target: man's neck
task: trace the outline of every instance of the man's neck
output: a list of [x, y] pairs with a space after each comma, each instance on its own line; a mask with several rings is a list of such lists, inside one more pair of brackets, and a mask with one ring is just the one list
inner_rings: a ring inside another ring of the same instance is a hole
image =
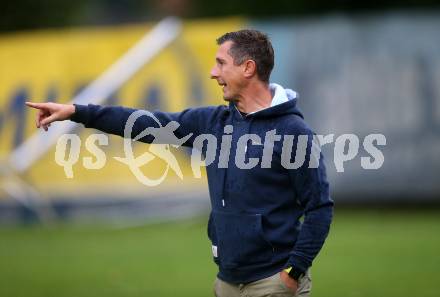
[[269, 86], [270, 85], [260, 82], [254, 83], [249, 85], [246, 89], [242, 90], [240, 97], [235, 103], [237, 108], [240, 112], [248, 114], [254, 112], [270, 107], [272, 100], [272, 95]]

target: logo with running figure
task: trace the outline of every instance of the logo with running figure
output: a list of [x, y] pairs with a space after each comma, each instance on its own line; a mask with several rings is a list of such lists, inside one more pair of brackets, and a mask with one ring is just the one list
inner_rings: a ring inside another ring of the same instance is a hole
[[[170, 168], [174, 171], [179, 178], [183, 180], [183, 174], [176, 158], [170, 150], [170, 146], [177, 148], [187, 141], [193, 134], [191, 133], [180, 139], [176, 137], [174, 133], [180, 125], [177, 121], [170, 121], [167, 125], [163, 126], [157, 118], [151, 112], [144, 110], [137, 110], [130, 115], [126, 123], [124, 130], [124, 149], [125, 157], [112, 157], [116, 160], [129, 166], [130, 170], [141, 183], [148, 186], [156, 186], [163, 182], [167, 175]], [[159, 158], [166, 162], [167, 166], [162, 175], [156, 179], [151, 179], [144, 175], [140, 168], [156, 158]], [[148, 127], [132, 139], [132, 132], [135, 121], [143, 116], [147, 116], [151, 118], [157, 123], [158, 127]], [[154, 137], [149, 150], [137, 157], [134, 156], [132, 144], [133, 141], [137, 141], [149, 135]]]
[[[210, 166], [214, 163], [219, 168], [227, 168], [231, 165], [228, 158], [232, 157], [236, 168], [242, 170], [251, 170], [256, 167], [267, 168], [272, 167], [272, 157], [276, 155], [282, 167], [289, 170], [295, 170], [305, 166], [311, 169], [319, 168], [321, 159], [321, 146], [334, 142], [334, 157], [333, 162], [337, 172], [344, 172], [344, 164], [354, 159], [360, 152], [360, 139], [355, 134], [343, 134], [335, 138], [335, 134], [321, 135], [280, 135], [276, 133], [276, 128], [265, 132], [264, 136], [256, 134], [243, 134], [235, 142], [235, 152], [231, 152], [232, 144], [233, 125], [225, 125], [220, 140], [214, 134], [200, 134], [192, 139], [191, 165], [194, 178], [201, 178], [201, 168]], [[179, 122], [171, 121], [164, 126], [153, 113], [145, 110], [137, 110], [130, 114], [124, 128], [124, 151], [125, 157], [112, 157], [127, 166], [139, 182], [150, 187], [159, 185], [164, 181], [170, 169], [183, 181], [183, 174], [176, 158], [171, 150], [171, 146], [177, 148], [181, 146], [192, 137], [193, 133], [178, 138], [175, 133], [180, 126]], [[55, 162], [64, 168], [65, 173], [68, 178], [73, 178], [73, 165], [79, 160], [81, 141], [78, 135], [72, 134], [64, 134], [58, 139], [55, 155]], [[360, 164], [363, 169], [377, 170], [384, 164], [384, 155], [378, 147], [386, 145], [386, 137], [382, 134], [368, 134], [362, 142], [363, 150], [367, 155], [360, 157]], [[96, 141], [100, 145], [108, 145], [108, 137], [103, 134], [92, 134], [86, 139], [86, 149], [96, 157], [96, 162], [90, 157], [83, 157], [83, 166], [88, 169], [100, 169], [104, 167], [106, 162], [106, 157], [103, 151], [98, 148]], [[157, 158], [162, 160], [167, 164], [160, 178], [152, 179], [147, 177], [140, 168]], [[135, 158], [133, 150], [133, 141], [142, 140], [148, 136], [148, 142], [152, 144], [147, 151]], [[134, 131], [139, 135], [133, 135], [133, 128], [137, 120], [142, 117], [147, 117], [151, 119], [144, 130]], [[248, 152], [248, 147], [252, 147], [252, 152]], [[70, 149], [65, 159], [68, 146]]]

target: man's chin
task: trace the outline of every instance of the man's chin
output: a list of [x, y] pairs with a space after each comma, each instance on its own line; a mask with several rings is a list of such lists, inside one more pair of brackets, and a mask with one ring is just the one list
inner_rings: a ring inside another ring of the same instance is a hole
[[224, 95], [223, 97], [224, 101], [229, 102], [233, 102], [237, 101], [236, 97], [233, 97]]

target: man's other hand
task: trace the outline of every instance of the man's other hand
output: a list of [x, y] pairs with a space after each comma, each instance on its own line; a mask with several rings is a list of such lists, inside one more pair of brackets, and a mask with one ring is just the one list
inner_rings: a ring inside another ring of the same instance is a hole
[[284, 270], [280, 272], [280, 276], [281, 280], [285, 285], [288, 289], [290, 289], [295, 294], [298, 288], [298, 282], [293, 278], [285, 271]]

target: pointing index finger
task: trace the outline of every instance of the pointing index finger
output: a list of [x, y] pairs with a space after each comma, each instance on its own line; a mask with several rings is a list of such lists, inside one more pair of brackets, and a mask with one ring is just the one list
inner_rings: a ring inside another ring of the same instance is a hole
[[44, 103], [39, 103], [29, 102], [25, 102], [26, 105], [33, 108], [39, 109], [44, 108]]

